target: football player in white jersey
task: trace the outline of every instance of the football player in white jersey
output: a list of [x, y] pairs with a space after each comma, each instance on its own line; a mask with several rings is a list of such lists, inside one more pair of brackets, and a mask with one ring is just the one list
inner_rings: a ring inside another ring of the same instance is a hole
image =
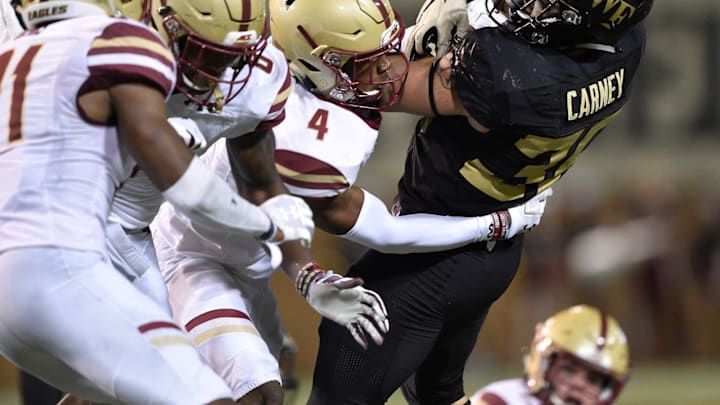
[[[194, 157], [166, 119], [165, 100], [175, 86], [176, 61], [161, 37], [141, 23], [107, 16], [121, 14], [133, 2], [108, 0], [48, 1], [22, 1], [23, 20], [31, 30], [0, 47], [0, 108], [7, 112], [0, 119], [0, 233], [0, 353], [18, 366], [67, 392], [101, 403], [157, 403], [180, 404], [232, 403], [227, 385], [205, 363], [184, 332], [162, 308], [137, 290], [108, 263], [104, 241], [112, 195], [138, 164], [167, 199], [201, 226], [281, 242], [283, 238], [303, 236], [289, 230], [304, 229], [304, 221], [282, 223], [236, 194]], [[213, 199], [201, 198], [212, 193]]]
[[609, 405], [614, 403], [630, 376], [628, 343], [624, 333], [614, 318], [596, 308], [585, 305], [577, 305], [559, 312], [536, 326], [536, 332], [530, 347], [524, 358], [525, 377], [494, 382], [477, 391], [471, 398], [472, 405]]
[[[336, 0], [332, 2], [272, 0], [270, 14], [274, 45], [282, 49], [291, 63], [294, 79], [285, 110], [285, 120], [274, 128], [276, 144], [275, 159], [282, 180], [292, 193], [306, 198], [314, 210], [316, 223], [328, 231], [384, 250], [404, 253], [452, 248], [476, 241], [509, 237], [538, 223], [545, 201], [536, 202], [536, 212], [519, 207], [510, 213], [498, 213], [479, 218], [455, 218], [427, 215], [392, 216], [381, 200], [354, 184], [360, 169], [371, 154], [378, 135], [380, 111], [395, 101], [403, 76], [389, 76], [386, 55], [398, 51], [403, 26], [387, 1]], [[189, 332], [200, 349], [239, 396], [258, 385], [279, 387], [277, 356], [282, 338], [268, 279], [276, 267], [257, 242], [248, 239], [231, 243], [194, 230], [189, 220], [170, 205], [164, 204], [151, 226], [161, 268], [168, 285], [174, 316]], [[222, 177], [235, 184], [237, 160], [222, 140], [210, 148], [202, 158]], [[312, 303], [317, 286], [307, 280], [321, 280], [325, 273], [311, 267], [298, 278], [296, 285]], [[362, 334], [355, 334], [356, 342], [366, 347], [369, 343]], [[277, 404], [277, 398], [267, 396], [262, 403]], [[503, 227], [511, 216], [512, 227]]]
[[[179, 93], [171, 97], [168, 103], [170, 120], [193, 150], [199, 155], [219, 139], [225, 138], [242, 178], [240, 190], [245, 197], [263, 205], [285, 203], [285, 216], [302, 216], [307, 206], [301, 199], [289, 196], [276, 171], [273, 158], [274, 142], [271, 129], [284, 118], [284, 106], [290, 90], [291, 80], [285, 57], [278, 49], [266, 45], [269, 32], [267, 15], [264, 0], [243, 1], [241, 12], [203, 1], [151, 0], [149, 9], [156, 29], [173, 45], [171, 49], [180, 50], [185, 39], [176, 37], [177, 26], [198, 27], [212, 20], [215, 25], [236, 24], [237, 16], [242, 16], [244, 35], [237, 38], [246, 40], [246, 54], [234, 61], [234, 68], [221, 77], [206, 75], [210, 83], [220, 83], [217, 89], [179, 77], [177, 87]], [[154, 247], [147, 227], [164, 199], [142, 171], [136, 171], [116, 193], [113, 203], [108, 234], [109, 249], [113, 263], [143, 291], [161, 304], [167, 302], [165, 284], [159, 281]], [[331, 319], [358, 326], [358, 334], [364, 333], [359, 322], [365, 323], [376, 341], [387, 327], [375, 327], [365, 319], [364, 314], [374, 317], [382, 325], [386, 324], [386, 313], [379, 297], [361, 288], [361, 280], [334, 276], [324, 280], [323, 307], [313, 306]], [[293, 280], [303, 266], [312, 261], [308, 248], [296, 243], [286, 243], [281, 246], [266, 245], [258, 252], [254, 241], [250, 242], [252, 250], [244, 248], [250, 238], [242, 237], [237, 241], [224, 230], [201, 229], [188, 217], [188, 225], [200, 233], [223, 239], [225, 248], [244, 261], [262, 259], [262, 266], [276, 268], [282, 256], [284, 269]], [[216, 314], [232, 319], [236, 315], [216, 311], [209, 315], [202, 312], [194, 314], [210, 324]], [[193, 56], [177, 51], [176, 56], [182, 64], [194, 71]], [[244, 385], [235, 392], [235, 398], [248, 397], [248, 393], [256, 389], [257, 385]], [[264, 309], [274, 315], [275, 304], [272, 300]], [[304, 238], [308, 245], [312, 232], [311, 227]], [[343, 300], [345, 304], [333, 307], [332, 302]], [[298, 200], [297, 209], [287, 203]], [[203, 15], [196, 14], [195, 9], [203, 9]], [[292, 254], [280, 254], [281, 249]], [[193, 327], [184, 320], [186, 328]], [[173, 241], [172, 246], [181, 243]]]
[[[137, 18], [142, 17], [140, 11], [144, 10], [146, 19], [171, 46], [179, 67], [175, 93], [169, 99], [167, 105], [169, 120], [195, 154], [200, 155], [210, 145], [222, 137], [232, 138], [234, 143], [258, 146], [250, 149], [258, 153], [271, 153], [261, 146], [273, 137], [267, 130], [283, 117], [283, 109], [289, 85], [289, 75], [282, 56], [270, 49], [261, 56], [267, 44], [267, 14], [264, 0], [233, 1], [226, 4], [222, 1], [188, 0], [144, 0], [142, 9], [132, 11]], [[143, 170], [136, 170], [117, 192], [112, 205], [107, 236], [108, 248], [112, 263], [139, 288], [169, 311], [166, 288], [159, 273], [148, 225], [165, 199]], [[280, 195], [264, 203], [263, 207], [269, 212], [282, 212], [291, 218], [303, 216], [309, 211], [302, 200], [286, 195]], [[222, 66], [232, 60], [233, 67], [215, 72], [197, 67], [198, 62], [208, 58], [206, 50], [201, 50], [210, 40], [216, 65]], [[306, 221], [301, 237], [307, 244], [311, 241], [313, 227], [312, 221]], [[231, 39], [234, 45], [229, 48], [222, 44], [226, 30], [236, 30]], [[270, 158], [267, 165], [275, 171]], [[253, 131], [253, 136], [244, 136]]]

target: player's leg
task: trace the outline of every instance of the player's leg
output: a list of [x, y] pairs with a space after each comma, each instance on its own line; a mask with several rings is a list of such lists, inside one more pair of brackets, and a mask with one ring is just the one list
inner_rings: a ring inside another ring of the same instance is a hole
[[295, 361], [297, 355], [298, 349], [296, 342], [285, 330], [283, 333], [283, 341], [279, 358], [279, 365], [282, 379], [283, 397], [283, 404], [295, 404], [300, 385], [299, 380], [296, 374]]
[[320, 342], [314, 373], [312, 390], [308, 405], [331, 404], [382, 404], [413, 372], [432, 348], [446, 316], [444, 308], [447, 304], [437, 293], [448, 278], [445, 273], [452, 270], [443, 265], [443, 256], [434, 254], [414, 255], [385, 255], [371, 250], [351, 268], [350, 274], [364, 278], [366, 287], [380, 293], [386, 305], [391, 322], [390, 331], [385, 335], [383, 346], [371, 344], [366, 351], [356, 343], [346, 329], [330, 321], [323, 319], [319, 329]]
[[135, 403], [158, 402], [170, 404], [202, 404], [231, 396], [227, 386], [202, 360], [185, 333], [155, 304], [139, 292], [103, 258], [95, 253], [46, 248], [27, 248], [0, 253], [0, 352], [15, 364], [66, 392], [71, 392], [79, 397], [101, 403]]
[[[282, 398], [281, 380], [277, 356], [279, 352], [282, 337], [277, 327], [278, 337], [268, 339], [275, 347], [274, 352], [256, 325], [266, 320], [266, 314], [260, 312], [254, 313], [252, 299], [273, 299], [268, 305], [276, 318], [274, 298], [269, 288], [268, 280], [261, 280], [241, 289], [240, 284], [232, 277], [230, 269], [217, 262], [204, 259], [185, 258], [172, 261], [175, 267], [168, 282], [168, 289], [175, 319], [185, 327], [197, 348], [211, 366], [226, 382], [232, 390], [234, 399], [238, 401], [257, 389], [252, 395], [266, 398], [265, 404], [281, 404]], [[158, 250], [161, 268], [166, 265], [162, 248]]]
[[63, 393], [56, 388], [46, 383], [33, 375], [21, 370], [19, 374], [19, 384], [20, 398], [22, 405], [56, 404], [63, 396]]
[[152, 237], [148, 229], [129, 233], [124, 230], [120, 224], [114, 223], [108, 223], [106, 245], [109, 257], [114, 267], [124, 275], [142, 292], [171, 314], [168, 296], [167, 289], [158, 266]]
[[517, 270], [521, 254], [521, 240], [499, 242], [491, 253], [482, 250], [456, 255], [456, 271], [451, 282], [447, 286], [448, 297], [455, 297], [449, 315], [433, 348], [415, 373], [415, 382], [417, 398], [415, 403], [420, 405], [441, 404], [463, 405], [469, 400], [464, 391], [463, 376], [465, 365], [474, 347], [490, 306], [505, 292]]

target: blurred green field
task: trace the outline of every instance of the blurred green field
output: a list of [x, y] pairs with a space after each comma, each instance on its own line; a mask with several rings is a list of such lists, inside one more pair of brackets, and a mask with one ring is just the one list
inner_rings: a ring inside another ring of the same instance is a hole
[[[618, 401], [617, 405], [720, 405], [720, 363], [689, 364], [685, 363], [666, 363], [662, 364], [644, 364], [635, 366], [631, 380]], [[467, 371], [466, 386], [470, 393], [491, 381], [504, 378], [512, 378], [522, 371], [518, 368], [488, 369], [477, 368]], [[16, 390], [13, 385], [15, 381], [11, 378], [3, 382], [0, 392], [0, 405], [21, 405]], [[302, 399], [307, 398], [310, 384], [309, 375], [302, 379], [295, 405], [302, 405]], [[399, 405], [406, 404], [398, 392], [388, 401], [388, 405]]]
[[[673, 364], [639, 365], [635, 367], [631, 380], [623, 392], [617, 405], [720, 405], [720, 363], [706, 364]], [[498, 379], [514, 378], [521, 374], [521, 368], [505, 368], [501, 370], [479, 369], [468, 370], [466, 377], [466, 385], [468, 392], [472, 393], [485, 384]], [[406, 405], [399, 391], [389, 399], [387, 405]], [[298, 398], [302, 399], [307, 398], [310, 380], [303, 380]], [[302, 401], [298, 400], [295, 405], [301, 405]]]

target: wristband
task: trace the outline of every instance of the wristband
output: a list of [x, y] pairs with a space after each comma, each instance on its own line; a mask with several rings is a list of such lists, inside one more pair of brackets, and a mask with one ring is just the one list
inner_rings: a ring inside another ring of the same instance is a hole
[[299, 272], [296, 277], [295, 284], [296, 289], [303, 297], [307, 298], [307, 294], [309, 289], [310, 284], [314, 281], [319, 277], [321, 277], [324, 272], [319, 265], [315, 262], [309, 262], [301, 268]]

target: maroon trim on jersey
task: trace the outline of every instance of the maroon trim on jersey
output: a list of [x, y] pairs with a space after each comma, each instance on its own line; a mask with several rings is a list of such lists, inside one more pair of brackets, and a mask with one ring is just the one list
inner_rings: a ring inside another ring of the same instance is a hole
[[[281, 87], [278, 92], [278, 95], [288, 90], [291, 85], [292, 81], [289, 72], [287, 70], [285, 79]], [[287, 97], [283, 97], [281, 100], [271, 106], [269, 113], [273, 113], [283, 109], [287, 101]]]
[[126, 46], [122, 47], [102, 47], [100, 48], [96, 47], [89, 49], [88, 56], [111, 54], [132, 54], [145, 56], [153, 59], [163, 64], [173, 71], [175, 70], [175, 65], [173, 60], [169, 60], [159, 55], [151, 49], [133, 46]]
[[83, 91], [87, 87], [91, 90], [105, 89], [117, 84], [138, 82], [150, 84], [162, 91], [164, 96], [169, 95], [172, 89], [173, 81], [161, 73], [153, 69], [136, 65], [128, 65], [117, 64], [113, 65], [106, 65], [91, 67], [89, 68], [90, 76], [83, 86]]
[[241, 311], [234, 309], [219, 309], [206, 312], [197, 316], [188, 322], [185, 326], [186, 331], [189, 332], [193, 329], [201, 324], [215, 319], [222, 318], [237, 318], [246, 319], [252, 322], [252, 319], [245, 313]]
[[504, 399], [497, 395], [491, 392], [486, 392], [482, 394], [480, 399], [486, 403], [488, 405], [507, 405], [507, 403]]
[[391, 24], [390, 17], [389, 19], [390, 14], [382, 1], [378, 0], [375, 0], [375, 4], [378, 8], [381, 14], [386, 27], [389, 27]]
[[120, 37], [127, 37], [129, 36], [136, 37], [152, 41], [157, 43], [164, 47], [167, 47], [160, 37], [148, 27], [127, 22], [127, 20], [119, 19], [117, 21], [107, 26], [100, 35], [95, 38], [109, 39], [114, 39]]
[[284, 109], [279, 116], [272, 120], [267, 120], [263, 121], [257, 125], [255, 131], [262, 131], [271, 129], [275, 127], [280, 124], [284, 120], [286, 115]]
[[139, 326], [138, 329], [141, 333], [145, 333], [153, 330], [165, 328], [169, 328], [173, 329], [182, 330], [179, 326], [171, 322], [159, 321], [155, 321], [157, 322], [152, 322]]
[[[170, 94], [175, 74], [175, 62], [171, 52], [160, 38], [147, 27], [133, 24], [121, 20], [107, 26], [94, 40], [92, 46], [88, 51], [88, 57], [103, 55], [117, 55], [117, 63], [113, 61], [100, 65], [89, 66], [90, 77], [83, 87], [84, 92], [106, 88], [115, 84], [131, 82], [147, 82], [159, 88], [165, 96]], [[122, 58], [122, 54], [132, 54], [153, 59], [168, 68], [170, 75], [170, 79], [161, 72], [138, 63], [132, 64]]]
[[[296, 186], [311, 189], [316, 189], [337, 190], [347, 188], [350, 184], [341, 172], [334, 167], [325, 162], [303, 154], [287, 150], [276, 149], [275, 154], [275, 159], [277, 164], [283, 167], [303, 175], [328, 176], [328, 182], [312, 181], [308, 181], [293, 177], [287, 177], [281, 173], [280, 176], [284, 183]], [[345, 181], [340, 182], [329, 180], [333, 177], [341, 178]]]

